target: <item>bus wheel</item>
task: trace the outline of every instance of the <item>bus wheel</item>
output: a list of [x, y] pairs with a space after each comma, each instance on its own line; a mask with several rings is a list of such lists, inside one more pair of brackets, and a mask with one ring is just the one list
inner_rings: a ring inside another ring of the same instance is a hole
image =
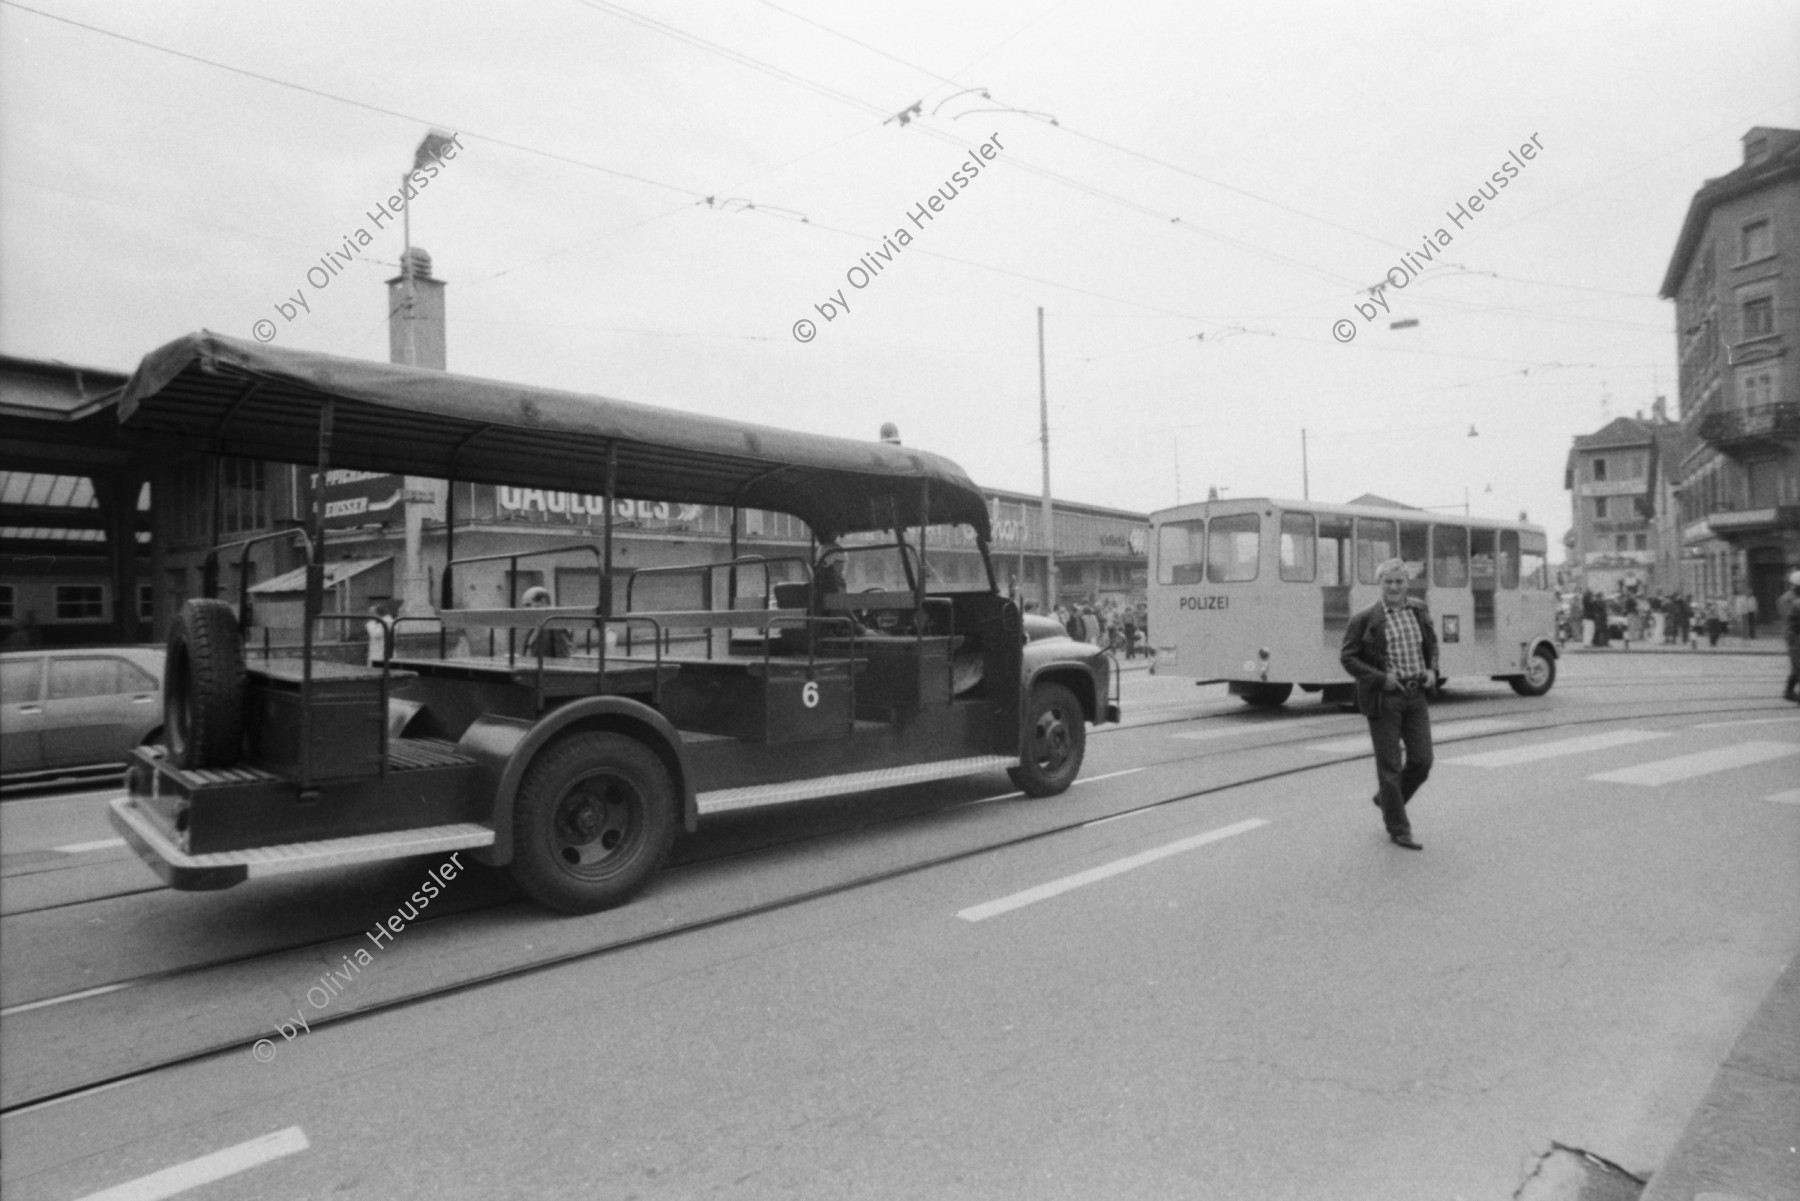
[[1258, 684], [1249, 686], [1242, 695], [1242, 699], [1248, 704], [1261, 708], [1277, 708], [1284, 704], [1291, 695], [1293, 688], [1293, 684]]
[[1545, 695], [1551, 688], [1556, 678], [1556, 666], [1554, 657], [1541, 646], [1534, 649], [1528, 660], [1525, 675], [1510, 677], [1508, 681], [1515, 692], [1523, 696], [1535, 697]]
[[241, 639], [233, 610], [223, 601], [201, 598], [187, 600], [178, 612], [167, 639], [163, 682], [164, 734], [172, 762], [182, 769], [221, 767], [237, 762], [243, 743], [244, 675]]
[[1063, 793], [1078, 776], [1085, 754], [1085, 713], [1073, 692], [1061, 684], [1043, 683], [1033, 687], [1029, 700], [1020, 764], [1008, 770], [1013, 783], [1030, 797], [1046, 797]]
[[546, 907], [569, 913], [589, 913], [616, 905], [629, 898], [661, 865], [671, 849], [676, 829], [676, 793], [666, 766], [653, 751], [633, 739], [614, 733], [579, 732], [556, 741], [532, 762], [520, 785], [513, 816], [514, 853], [510, 873], [522, 891]]

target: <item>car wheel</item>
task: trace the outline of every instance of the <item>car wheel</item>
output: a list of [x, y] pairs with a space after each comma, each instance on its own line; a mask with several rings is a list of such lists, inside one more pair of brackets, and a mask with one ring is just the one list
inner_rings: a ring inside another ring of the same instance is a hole
[[1256, 684], [1251, 686], [1241, 695], [1244, 702], [1255, 707], [1272, 709], [1280, 707], [1287, 701], [1293, 690], [1293, 684]]
[[618, 733], [580, 732], [560, 738], [534, 760], [520, 785], [513, 816], [514, 848], [511, 875], [522, 891], [542, 905], [567, 913], [589, 913], [625, 902], [661, 866], [673, 844], [677, 822], [675, 789], [665, 763], [645, 745]]
[[1020, 765], [1008, 771], [1016, 786], [1031, 797], [1047, 797], [1064, 792], [1078, 776], [1085, 753], [1086, 724], [1084, 711], [1074, 693], [1063, 684], [1041, 683], [1031, 689], [1023, 735]]
[[1523, 696], [1535, 697], [1544, 695], [1551, 689], [1556, 677], [1556, 665], [1554, 657], [1541, 646], [1534, 649], [1527, 662], [1525, 675], [1509, 677], [1508, 682], [1515, 692]]
[[235, 615], [226, 603], [211, 599], [190, 599], [179, 609], [167, 640], [163, 687], [164, 735], [173, 763], [183, 769], [219, 767], [233, 764], [241, 756], [243, 738], [244, 680], [242, 645]]

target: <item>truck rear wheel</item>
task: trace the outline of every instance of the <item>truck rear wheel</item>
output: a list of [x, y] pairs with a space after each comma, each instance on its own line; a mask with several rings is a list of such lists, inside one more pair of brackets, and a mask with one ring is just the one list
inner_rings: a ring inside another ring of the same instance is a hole
[[202, 598], [187, 600], [178, 612], [167, 639], [163, 684], [164, 736], [173, 764], [186, 770], [235, 764], [243, 750], [244, 671], [241, 639], [233, 610], [223, 601]]
[[553, 743], [527, 768], [514, 806], [512, 877], [524, 893], [545, 906], [567, 913], [590, 913], [624, 902], [659, 869], [672, 847], [677, 823], [675, 789], [665, 764], [649, 747], [621, 734], [578, 731]]
[[1244, 702], [1254, 707], [1274, 709], [1281, 706], [1292, 696], [1293, 684], [1267, 684], [1259, 683], [1247, 686], [1241, 697]]
[[1085, 751], [1085, 713], [1074, 693], [1063, 684], [1043, 683], [1032, 687], [1027, 710], [1020, 764], [1008, 770], [1013, 783], [1030, 797], [1045, 797], [1060, 794], [1070, 786], [1079, 774]]

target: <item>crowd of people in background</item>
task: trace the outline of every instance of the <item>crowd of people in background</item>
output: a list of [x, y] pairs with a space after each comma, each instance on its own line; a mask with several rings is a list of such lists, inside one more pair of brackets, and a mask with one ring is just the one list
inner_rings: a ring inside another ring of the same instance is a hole
[[[1134, 605], [1109, 598], [1098, 604], [1057, 604], [1051, 615], [1074, 639], [1123, 653], [1125, 658], [1149, 657], [1147, 604], [1141, 601]], [[1035, 611], [1035, 602], [1026, 605], [1027, 611]]]
[[1702, 641], [1714, 648], [1728, 635], [1754, 641], [1761, 609], [1755, 596], [1742, 588], [1730, 597], [1716, 596], [1705, 598], [1679, 592], [1665, 593], [1659, 590], [1645, 595], [1623, 586], [1611, 596], [1592, 590], [1576, 594], [1564, 607], [1559, 617], [1559, 640], [1597, 648], [1619, 644], [1685, 645], [1696, 649]]

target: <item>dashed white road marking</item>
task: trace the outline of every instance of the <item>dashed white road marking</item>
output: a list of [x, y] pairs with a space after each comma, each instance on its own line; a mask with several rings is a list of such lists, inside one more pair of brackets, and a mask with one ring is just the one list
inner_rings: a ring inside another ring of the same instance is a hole
[[[1457, 722], [1433, 723], [1432, 736], [1434, 744], [1447, 742], [1517, 728], [1521, 722], [1502, 719], [1472, 719]], [[1320, 743], [1306, 744], [1306, 749], [1328, 753], [1349, 753], [1371, 750], [1369, 735], [1365, 733], [1357, 736]]]
[[158, 1201], [307, 1149], [310, 1144], [301, 1127], [293, 1126], [89, 1195], [80, 1201]]
[[28, 1003], [17, 1005], [0, 1010], [0, 1018], [36, 1009], [89, 998], [134, 987], [137, 982], [126, 982], [106, 985]]
[[1765, 798], [1767, 801], [1800, 805], [1800, 789], [1793, 789], [1773, 794]]
[[1627, 729], [1572, 738], [1546, 743], [1537, 743], [1443, 759], [1440, 763], [1489, 768], [1505, 768], [1547, 759], [1633, 744], [1668, 737], [1666, 732]]
[[1654, 787], [1800, 754], [1800, 743], [1752, 741], [1637, 765], [1627, 768], [1588, 776], [1588, 780]]
[[77, 854], [93, 851], [125, 846], [125, 840], [121, 838], [112, 838], [80, 843], [63, 845], [51, 848], [53, 851], [65, 854]]
[[1278, 723], [1263, 721], [1264, 722], [1248, 723], [1228, 728], [1171, 734], [1170, 738], [1188, 741], [1201, 741], [1240, 734]]
[[959, 911], [957, 917], [970, 923], [982, 921], [1187, 851], [1268, 825], [1266, 819], [1249, 819], [1238, 823], [1162, 846], [975, 906]]

